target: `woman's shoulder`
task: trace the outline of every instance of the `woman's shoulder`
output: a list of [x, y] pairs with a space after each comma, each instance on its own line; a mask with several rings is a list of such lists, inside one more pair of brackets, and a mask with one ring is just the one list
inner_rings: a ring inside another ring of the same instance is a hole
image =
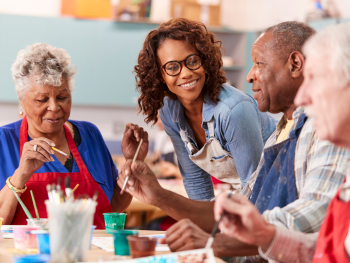
[[251, 96], [244, 92], [227, 84], [223, 84], [218, 99], [219, 97], [219, 103], [217, 104], [224, 104], [231, 108], [235, 106], [239, 103], [245, 101], [253, 103], [255, 106], [256, 102]]
[[80, 129], [89, 130], [87, 129], [92, 130], [99, 131], [99, 130], [96, 125], [90, 122], [86, 121], [69, 120], [67, 121], [75, 125], [80, 131]]
[[21, 120], [14, 122], [0, 127], [0, 137], [2, 137], [10, 134], [14, 135], [18, 134], [19, 136], [20, 125], [21, 127], [22, 120]]

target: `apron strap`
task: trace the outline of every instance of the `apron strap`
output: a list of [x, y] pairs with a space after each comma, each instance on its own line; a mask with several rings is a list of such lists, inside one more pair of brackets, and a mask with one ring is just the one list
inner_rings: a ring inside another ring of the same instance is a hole
[[213, 118], [211, 120], [207, 122], [208, 130], [209, 130], [209, 134], [210, 138], [215, 137], [214, 127], [214, 123]]
[[[75, 159], [78, 166], [80, 172], [83, 172], [88, 173], [88, 171], [82, 159], [76, 146], [73, 138], [68, 128], [64, 125], [65, 134], [67, 139], [68, 145], [72, 154]], [[28, 142], [28, 124], [26, 115], [25, 115], [21, 124], [20, 131], [20, 158], [22, 155], [23, 147], [26, 142]]]
[[64, 128], [66, 137], [67, 139], [68, 145], [73, 156], [78, 166], [80, 172], [88, 173], [88, 171], [84, 163], [76, 146], [73, 138], [70, 131], [66, 125], [64, 123]]
[[190, 142], [188, 137], [185, 131], [183, 131], [180, 127], [180, 135], [182, 140], [188, 148], [190, 150], [191, 154], [193, 154], [197, 151], [196, 150], [192, 143]]

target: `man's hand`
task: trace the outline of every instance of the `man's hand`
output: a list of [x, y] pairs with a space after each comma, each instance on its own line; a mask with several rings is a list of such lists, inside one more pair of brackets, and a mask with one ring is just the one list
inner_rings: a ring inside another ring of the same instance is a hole
[[233, 195], [228, 199], [228, 193], [219, 194], [214, 206], [214, 215], [216, 220], [219, 220], [221, 215], [225, 210], [225, 215], [219, 225], [224, 234], [235, 238], [244, 243], [261, 247], [266, 251], [271, 243], [275, 233], [275, 226], [266, 222], [257, 209], [247, 198], [241, 195]]
[[125, 158], [126, 159], [133, 159], [141, 139], [142, 137], [143, 141], [140, 150], [138, 154], [137, 159], [138, 160], [144, 161], [147, 155], [148, 151], [149, 144], [148, 137], [148, 133], [136, 124], [128, 123], [126, 126], [124, 133], [123, 138], [121, 145], [122, 151]]
[[162, 198], [161, 195], [162, 190], [165, 190], [159, 184], [155, 175], [152, 171], [147, 164], [141, 161], [136, 161], [132, 165], [132, 160], [127, 160], [118, 178], [118, 184], [121, 189], [127, 176], [130, 176], [126, 186], [125, 191], [141, 201], [148, 204], [157, 205], [156, 203], [159, 198]]
[[172, 252], [182, 251], [195, 249], [204, 248], [208, 239], [210, 236], [210, 234], [205, 232], [191, 221], [192, 220], [187, 219], [183, 219], [178, 222], [169, 228], [166, 232], [166, 237], [159, 240], [160, 244], [167, 244]]

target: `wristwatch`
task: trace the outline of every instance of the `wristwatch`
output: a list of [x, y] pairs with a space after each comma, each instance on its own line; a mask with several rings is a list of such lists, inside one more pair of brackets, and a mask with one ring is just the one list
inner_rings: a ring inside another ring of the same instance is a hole
[[13, 188], [16, 193], [23, 193], [27, 190], [27, 186], [25, 185], [24, 189], [19, 189], [12, 185], [10, 181], [11, 176], [7, 178], [6, 183], [6, 184], [10, 189]]

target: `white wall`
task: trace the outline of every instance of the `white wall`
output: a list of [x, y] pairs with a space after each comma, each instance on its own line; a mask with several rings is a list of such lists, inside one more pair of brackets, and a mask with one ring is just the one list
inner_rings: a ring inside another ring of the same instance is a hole
[[[261, 30], [278, 23], [285, 21], [295, 20], [305, 22], [306, 15], [312, 6], [312, 0], [231, 0], [222, 0], [222, 6], [221, 10], [222, 14], [222, 24], [236, 30], [249, 31], [256, 31]], [[342, 18], [350, 18], [350, 0], [333, 0]]]
[[61, 0], [0, 0], [0, 13], [11, 14], [21, 15], [38, 16], [42, 16], [53, 17], [60, 16], [61, 10]]
[[[269, 26], [285, 21], [291, 20], [304, 21], [306, 14], [310, 8], [313, 0], [227, 0], [221, 0], [222, 6], [222, 24], [237, 30], [254, 31], [261, 30]], [[49, 16], [53, 17], [60, 16], [61, 4], [61, 0], [0, 0], [0, 13], [37, 16]], [[322, 0], [325, 1], [333, 1], [338, 8], [342, 18], [350, 18], [350, 0]]]

